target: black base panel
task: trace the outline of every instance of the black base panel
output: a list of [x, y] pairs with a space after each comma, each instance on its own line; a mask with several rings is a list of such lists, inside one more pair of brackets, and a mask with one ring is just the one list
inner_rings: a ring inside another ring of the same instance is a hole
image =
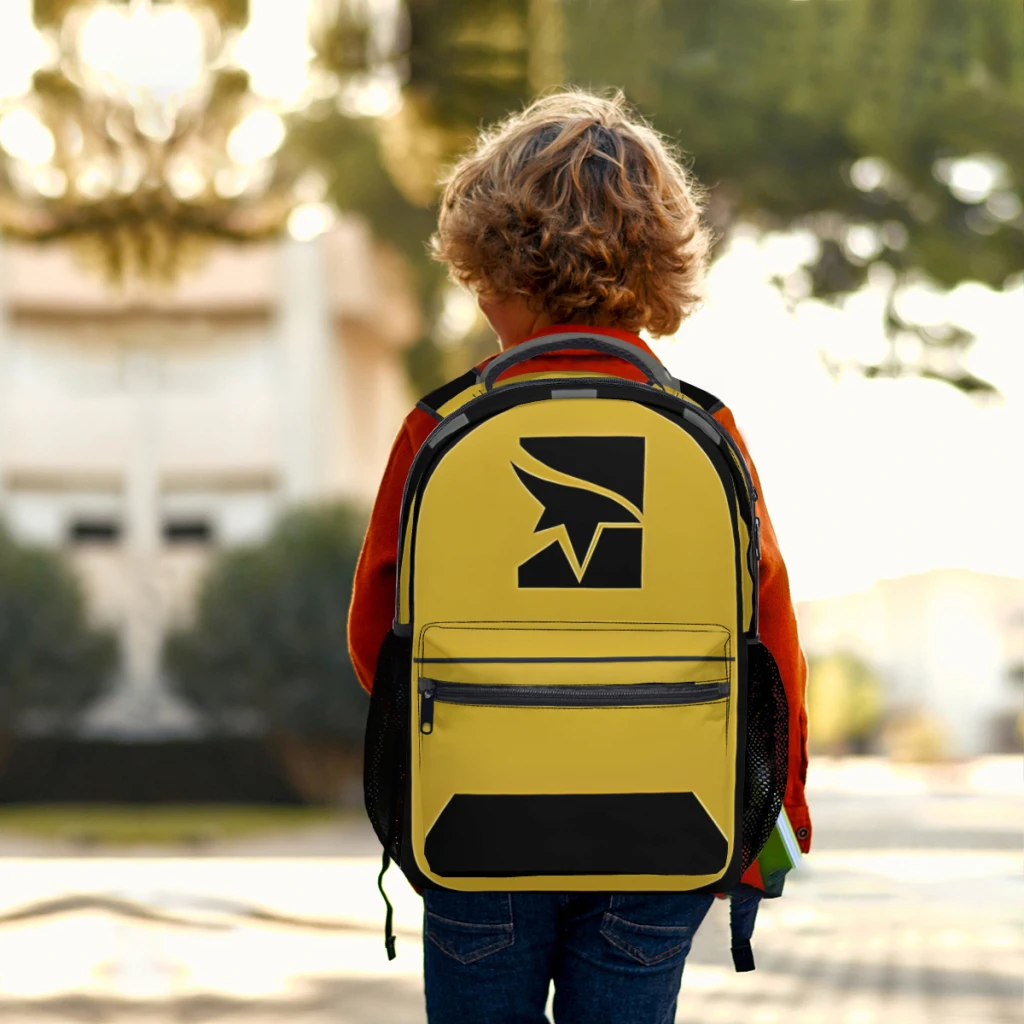
[[528, 875], [612, 875], [616, 874], [707, 875], [724, 871], [728, 849], [726, 838], [692, 792], [671, 793], [534, 795], [454, 795], [426, 837], [424, 852], [431, 871], [443, 877], [512, 877]]

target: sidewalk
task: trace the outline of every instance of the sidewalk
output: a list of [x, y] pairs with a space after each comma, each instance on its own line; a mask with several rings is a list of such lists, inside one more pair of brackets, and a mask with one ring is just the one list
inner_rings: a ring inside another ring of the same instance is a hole
[[[308, 856], [282, 856], [282, 838], [270, 841], [263, 857], [236, 849], [201, 858], [6, 858], [0, 878], [0, 1021], [48, 1024], [81, 1020], [137, 1024], [160, 1021], [329, 1024], [424, 1024], [418, 928], [422, 904], [395, 870], [388, 875], [400, 932], [398, 961], [387, 963], [381, 937], [382, 910], [375, 882], [379, 862], [365, 833], [357, 828], [337, 838], [349, 852], [331, 849], [331, 837], [316, 833]], [[1024, 858], [1021, 852], [1021, 761], [983, 763], [960, 775], [894, 768], [877, 761], [822, 763], [813, 771], [812, 805], [816, 818], [815, 852], [792, 879], [784, 899], [763, 905], [755, 943], [758, 971], [744, 976], [731, 972], [726, 906], [717, 903], [697, 938], [684, 975], [677, 1024], [1015, 1024], [1022, 1021]], [[29, 915], [11, 920], [17, 907]]]

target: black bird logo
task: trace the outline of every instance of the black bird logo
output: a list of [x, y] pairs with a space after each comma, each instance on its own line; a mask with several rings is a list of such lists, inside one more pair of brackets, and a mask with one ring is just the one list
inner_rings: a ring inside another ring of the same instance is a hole
[[556, 531], [547, 546], [518, 567], [518, 583], [521, 588], [639, 588], [642, 584], [642, 529], [645, 441], [643, 437], [551, 437], [520, 439], [523, 449], [559, 476], [571, 478], [573, 482], [544, 478], [511, 463], [518, 479], [543, 508], [533, 532]]

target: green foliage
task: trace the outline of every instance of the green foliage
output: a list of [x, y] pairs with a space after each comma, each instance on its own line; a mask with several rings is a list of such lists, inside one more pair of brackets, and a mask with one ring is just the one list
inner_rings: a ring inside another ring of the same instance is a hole
[[[810, 222], [824, 239], [834, 238], [846, 224], [900, 225], [877, 257], [897, 269], [914, 267], [948, 288], [967, 278], [999, 287], [1024, 265], [1024, 220], [999, 221], [983, 204], [960, 199], [941, 179], [935, 163], [944, 158], [989, 154], [1001, 163], [1007, 178], [999, 188], [1022, 199], [1024, 183], [1013, 176], [1024, 163], [1024, 23], [1017, 0], [803, 0], [720, 0], [711, 6], [666, 1], [643, 6], [643, 18], [611, 0], [567, 0], [570, 77], [584, 85], [621, 85], [656, 124], [692, 153], [696, 175], [717, 191], [713, 210], [723, 227], [739, 216], [778, 228], [806, 222], [813, 214], [836, 213], [840, 220]], [[861, 283], [865, 260], [823, 252], [815, 267], [814, 294], [827, 296], [848, 291]], [[851, 183], [849, 169], [861, 157], [880, 161], [878, 182]]]
[[807, 696], [811, 746], [814, 751], [827, 753], [864, 752], [877, 740], [883, 721], [884, 684], [877, 670], [856, 654], [845, 651], [810, 659], [808, 666]]
[[[427, 244], [436, 224], [436, 210], [413, 202], [398, 188], [384, 164], [373, 126], [370, 122], [352, 119], [332, 109], [320, 119], [294, 123], [289, 136], [289, 158], [299, 165], [316, 165], [326, 173], [328, 196], [337, 208], [361, 215], [370, 223], [377, 238], [394, 247], [407, 261], [412, 270], [420, 301], [428, 323], [434, 319], [441, 286], [446, 278], [444, 269], [429, 258]], [[405, 352], [407, 372], [421, 394], [426, 393], [445, 382], [439, 352], [427, 333]]]
[[[677, 0], [517, 0], [513, 3], [407, 0], [409, 19], [405, 104], [399, 116], [376, 125], [376, 156], [367, 126], [341, 130], [340, 116], [311, 126], [309, 153], [324, 152], [341, 208], [357, 209], [423, 268], [434, 215], [421, 191], [469, 141], [480, 126], [525, 103], [538, 87], [560, 79], [591, 88], [620, 87], [652, 122], [691, 155], [695, 175], [710, 187], [710, 218], [722, 239], [740, 219], [767, 229], [808, 228], [818, 237], [818, 252], [805, 269], [779, 284], [794, 302], [810, 296], [836, 302], [863, 285], [873, 264], [891, 283], [892, 303], [883, 324], [893, 349], [880, 365], [852, 367], [871, 376], [914, 374], [942, 379], [969, 393], [992, 389], [966, 372], [959, 360], [973, 339], [964, 331], [907, 323], [896, 312], [900, 289], [922, 275], [947, 288], [974, 279], [999, 289], [1024, 266], [1024, 181], [1024, 21], [1019, 0], [722, 0], [704, 4]], [[973, 196], [949, 183], [949, 161], [980, 156], [998, 179], [991, 196]], [[921, 357], [911, 366], [897, 358], [897, 340], [910, 334], [920, 343]], [[426, 269], [420, 271], [428, 300], [442, 278]], [[353, 131], [362, 133], [359, 152], [340, 157]], [[556, 45], [561, 53], [539, 72], [536, 58]], [[406, 144], [393, 147], [397, 124]], [[416, 367], [433, 365], [420, 351]]]
[[55, 732], [75, 725], [79, 714], [104, 692], [117, 660], [117, 646], [112, 633], [91, 628], [86, 621], [84, 599], [79, 582], [66, 562], [54, 552], [17, 545], [0, 527], [0, 731], [8, 732], [26, 726]]
[[471, 137], [477, 126], [499, 119], [530, 95], [530, 50], [537, 45], [529, 31], [529, 0], [407, 0], [410, 45], [408, 92], [428, 102], [434, 122]]
[[427, 258], [427, 241], [437, 221], [433, 211], [417, 205], [405, 198], [385, 169], [372, 122], [350, 118], [336, 112], [315, 121], [297, 123], [292, 127], [289, 144], [293, 149], [293, 160], [320, 164], [328, 173], [329, 197], [342, 209], [364, 215], [372, 224], [377, 236], [392, 244], [408, 258], [417, 273], [422, 292], [429, 295], [444, 273]]
[[256, 712], [259, 726], [268, 732], [334, 740], [354, 747], [361, 742], [368, 699], [356, 679], [348, 656], [346, 623], [353, 575], [365, 524], [361, 517], [346, 507], [331, 505], [295, 511], [284, 517], [269, 540], [262, 546], [224, 553], [212, 568], [201, 593], [193, 625], [168, 637], [164, 659], [177, 691], [207, 716], [213, 726], [231, 732]]
[[[923, 276], [948, 289], [970, 279], [1001, 289], [1024, 265], [1024, 182], [1018, 175], [1024, 163], [1024, 23], [1018, 0], [724, 0], [705, 5], [666, 1], [642, 5], [639, 16], [613, 0], [566, 0], [569, 77], [582, 85], [620, 85], [657, 126], [690, 153], [697, 178], [711, 187], [710, 217], [721, 237], [740, 219], [768, 229], [807, 228], [818, 238], [817, 254], [802, 271], [778, 283], [794, 302], [808, 296], [836, 302], [863, 285], [873, 267], [889, 284], [890, 300], [883, 327], [890, 342], [890, 354], [877, 365], [849, 365], [871, 377], [914, 375], [943, 380], [968, 393], [988, 393], [993, 387], [967, 372], [960, 359], [974, 340], [968, 332], [950, 326], [909, 323], [897, 313], [902, 288]], [[950, 163], [966, 158], [981, 160], [975, 172], [994, 176], [991, 196], [950, 186]], [[911, 364], [897, 356], [897, 342], [910, 337], [921, 353]]]

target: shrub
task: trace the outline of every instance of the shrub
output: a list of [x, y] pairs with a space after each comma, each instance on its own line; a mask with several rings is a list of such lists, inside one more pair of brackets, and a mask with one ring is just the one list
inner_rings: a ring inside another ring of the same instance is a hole
[[295, 511], [284, 517], [265, 545], [225, 553], [213, 565], [201, 592], [193, 625], [168, 637], [164, 658], [175, 689], [203, 713], [214, 728], [226, 732], [257, 729], [266, 733], [339, 745], [352, 751], [360, 748], [368, 700], [358, 682], [347, 653], [346, 624], [352, 580], [365, 523], [359, 514], [342, 505], [326, 505]]
[[82, 711], [106, 691], [117, 661], [117, 644], [112, 632], [93, 628], [87, 623], [83, 590], [71, 567], [57, 552], [16, 544], [7, 532], [0, 527], [0, 731], [61, 732], [75, 727]]

